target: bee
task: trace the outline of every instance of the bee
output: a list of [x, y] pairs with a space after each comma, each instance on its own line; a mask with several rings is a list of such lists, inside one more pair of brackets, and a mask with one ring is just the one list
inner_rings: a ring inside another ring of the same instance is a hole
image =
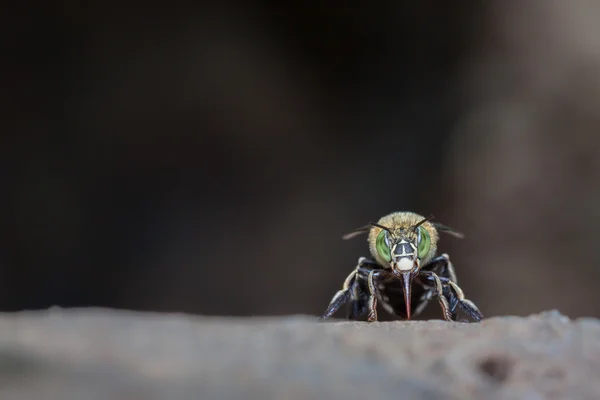
[[377, 305], [379, 301], [387, 312], [407, 320], [420, 314], [431, 299], [436, 297], [441, 307], [444, 319], [448, 321], [456, 321], [458, 308], [476, 322], [482, 321], [483, 316], [475, 304], [466, 298], [457, 281], [455, 270], [447, 254], [436, 255], [440, 231], [459, 238], [465, 237], [453, 229], [437, 222], [431, 222], [434, 216], [424, 217], [412, 212], [394, 212], [379, 219], [377, 223], [370, 223], [342, 237], [346, 240], [353, 238], [361, 234], [368, 233], [367, 239], [372, 259], [360, 256], [357, 266], [344, 281], [342, 289], [335, 294], [321, 318], [326, 319], [330, 317], [344, 304], [349, 303], [348, 319], [356, 320], [368, 311], [368, 322], [377, 321]]

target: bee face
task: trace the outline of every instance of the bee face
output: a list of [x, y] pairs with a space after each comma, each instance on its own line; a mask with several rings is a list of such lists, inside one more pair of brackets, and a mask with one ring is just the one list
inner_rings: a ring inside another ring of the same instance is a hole
[[405, 212], [391, 214], [380, 219], [376, 226], [372, 227], [369, 234], [369, 241], [371, 253], [382, 266], [389, 268], [397, 275], [409, 272], [415, 273], [419, 270], [420, 266], [430, 260], [435, 254], [438, 237], [437, 230], [428, 221], [424, 222], [425, 218], [417, 214]]
[[411, 230], [399, 229], [391, 233], [383, 229], [378, 233], [376, 241], [376, 248], [378, 255], [388, 262], [394, 273], [399, 274], [407, 272], [416, 272], [420, 267], [420, 261], [427, 255], [430, 245], [430, 237], [426, 230], [422, 227], [418, 227], [415, 232]]

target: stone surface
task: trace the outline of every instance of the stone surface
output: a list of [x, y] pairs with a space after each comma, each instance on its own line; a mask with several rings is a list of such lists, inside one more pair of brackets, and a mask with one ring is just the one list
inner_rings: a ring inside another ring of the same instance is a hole
[[593, 319], [570, 320], [554, 311], [526, 317], [500, 317], [488, 319], [479, 324], [448, 323], [440, 320], [372, 323], [336, 321], [320, 323], [310, 316], [243, 318], [213, 318], [174, 314], [143, 313], [98, 309], [54, 309], [44, 312], [26, 312], [0, 315], [0, 399], [7, 399], [278, 399], [495, 399], [599, 399], [600, 393], [600, 322]]

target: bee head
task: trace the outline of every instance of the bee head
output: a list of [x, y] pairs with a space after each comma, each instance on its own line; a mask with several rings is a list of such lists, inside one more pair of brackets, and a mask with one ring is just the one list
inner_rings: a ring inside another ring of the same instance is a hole
[[408, 273], [415, 274], [420, 269], [421, 263], [429, 260], [432, 247], [432, 238], [427, 228], [423, 225], [433, 217], [429, 217], [420, 220], [416, 224], [401, 226], [393, 228], [377, 224], [372, 224], [374, 228], [378, 228], [379, 231], [376, 236], [374, 245], [375, 257], [389, 266], [394, 274], [398, 276]]

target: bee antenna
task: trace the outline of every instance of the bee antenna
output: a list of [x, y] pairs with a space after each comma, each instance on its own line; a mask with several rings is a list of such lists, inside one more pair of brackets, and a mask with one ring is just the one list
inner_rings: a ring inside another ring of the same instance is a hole
[[436, 222], [432, 224], [434, 225], [434, 227], [439, 231], [449, 234], [457, 238], [465, 238], [464, 234], [461, 233], [449, 227], [437, 222]]
[[434, 215], [430, 215], [419, 222], [417, 224], [413, 225], [412, 230], [415, 231], [418, 227], [424, 223], [429, 221], [433, 219], [434, 217]]
[[359, 228], [352, 232], [343, 235], [342, 239], [345, 240], [351, 239], [361, 234], [366, 233], [369, 231], [372, 226], [374, 226], [387, 231], [391, 233], [391, 232], [390, 228], [377, 224], [378, 223], [369, 222], [368, 224], [360, 228]]
[[382, 225], [375, 223], [371, 222], [370, 221], [368, 225], [380, 228], [381, 229], [385, 230], [391, 233], [391, 229]]
[[344, 240], [348, 240], [353, 238], [361, 234], [366, 233], [369, 231], [370, 227], [371, 226], [367, 225], [356, 229], [352, 232], [346, 234], [342, 236], [343, 241]]

